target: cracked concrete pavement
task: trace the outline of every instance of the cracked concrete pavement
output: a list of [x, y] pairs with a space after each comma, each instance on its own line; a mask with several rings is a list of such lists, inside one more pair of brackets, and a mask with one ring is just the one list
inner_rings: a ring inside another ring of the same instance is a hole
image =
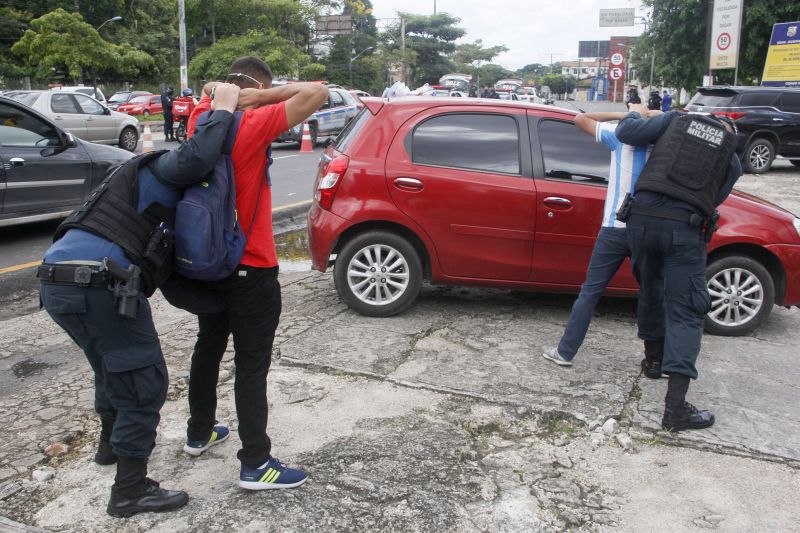
[[[269, 382], [271, 435], [276, 457], [309, 472], [311, 480], [297, 490], [251, 493], [239, 489], [231, 346], [225, 358], [220, 378], [218, 419], [231, 424], [233, 438], [196, 459], [184, 454], [188, 362], [197, 329], [193, 317], [170, 307], [159, 295], [151, 300], [170, 371], [170, 389], [149, 469], [165, 487], [187, 489], [191, 499], [186, 507], [174, 513], [113, 519], [104, 513], [114, 469], [91, 462], [99, 426], [92, 409], [92, 376], [82, 354], [43, 311], [4, 319], [0, 333], [0, 371], [17, 381], [0, 388], [0, 424], [6, 432], [0, 450], [0, 526], [61, 531], [625, 531], [796, 531], [800, 518], [800, 425], [797, 353], [800, 310], [775, 308], [769, 322], [752, 335], [739, 338], [705, 337], [699, 367], [701, 377], [690, 389], [690, 400], [715, 411], [719, 420], [713, 429], [673, 436], [657, 430], [666, 382], [643, 379], [637, 371], [642, 347], [635, 337], [634, 301], [603, 299], [575, 367], [566, 370], [542, 359], [541, 349], [557, 341], [569, 312], [573, 297], [463, 288], [425, 287], [418, 301], [403, 315], [387, 319], [364, 318], [347, 309], [336, 294], [330, 273], [286, 272], [281, 275], [284, 308]], [[800, 172], [782, 170], [743, 179], [739, 187], [766, 197], [800, 214]], [[618, 418], [622, 434], [607, 437], [598, 427], [610, 417]], [[31, 473], [53, 467], [55, 478], [36, 482]]]

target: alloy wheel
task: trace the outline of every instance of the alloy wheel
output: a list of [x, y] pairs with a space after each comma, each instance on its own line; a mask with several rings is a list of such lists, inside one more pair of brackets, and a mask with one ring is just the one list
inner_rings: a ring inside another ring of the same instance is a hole
[[761, 170], [767, 167], [771, 158], [771, 151], [769, 147], [762, 144], [753, 147], [749, 155], [750, 163], [753, 169]]
[[358, 251], [352, 258], [347, 267], [347, 282], [350, 290], [360, 301], [372, 305], [386, 305], [396, 301], [405, 293], [409, 284], [409, 266], [405, 257], [394, 248], [384, 244], [371, 244]]
[[737, 326], [747, 323], [757, 315], [764, 303], [764, 287], [757, 276], [744, 268], [729, 268], [720, 271], [708, 281], [708, 288], [712, 303], [712, 307], [707, 317], [717, 324], [728, 327]]

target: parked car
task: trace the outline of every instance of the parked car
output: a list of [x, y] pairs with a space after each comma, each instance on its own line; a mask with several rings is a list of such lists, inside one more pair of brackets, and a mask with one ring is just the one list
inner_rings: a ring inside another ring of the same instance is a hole
[[[516, 102], [480, 99], [409, 98], [389, 100], [365, 99], [365, 108], [321, 157], [314, 187], [315, 197], [308, 215], [309, 243], [314, 270], [324, 271], [333, 264], [335, 286], [346, 305], [366, 316], [390, 316], [401, 312], [414, 302], [424, 278], [435, 283], [577, 293], [585, 274], [601, 221], [608, 178], [610, 152], [574, 126], [574, 110]], [[705, 320], [708, 332], [742, 336], [767, 319], [773, 305], [800, 306], [800, 219], [779, 207], [747, 194], [733, 193], [720, 207], [720, 227], [708, 247], [708, 284], [714, 306]], [[613, 279], [607, 294], [632, 297], [639, 290], [627, 264]]]
[[133, 156], [130, 152], [116, 148], [82, 141], [53, 123], [50, 119], [18, 101], [0, 96], [0, 192], [0, 226], [4, 226], [64, 217], [80, 204], [83, 199], [103, 178], [107, 172]]
[[163, 113], [163, 107], [160, 95], [147, 94], [145, 95], [136, 96], [126, 103], [119, 106], [117, 111], [131, 115], [139, 115], [148, 116], [152, 114], [159, 114]]
[[92, 97], [104, 105], [106, 104], [106, 99], [102, 91], [99, 87], [79, 85], [80, 86], [55, 86], [50, 89], [55, 91], [78, 92]]
[[[319, 137], [336, 135], [343, 130], [348, 123], [358, 114], [357, 100], [346, 90], [338, 86], [329, 85], [329, 97], [326, 103], [308, 119], [310, 133], [312, 144], [316, 145]], [[301, 123], [280, 135], [275, 142], [302, 142], [303, 124]]]
[[738, 129], [738, 145], [737, 152], [741, 155], [745, 169], [748, 173], [762, 173], [768, 171], [777, 155], [790, 159], [793, 165], [800, 166], [800, 89], [764, 87], [731, 86], [721, 87], [698, 87], [698, 92], [686, 106], [686, 110], [728, 116], [734, 120]]
[[7, 96], [32, 108], [46, 116], [68, 132], [81, 139], [97, 143], [117, 145], [129, 151], [134, 151], [138, 144], [138, 120], [125, 114], [110, 110], [92, 98], [83, 94], [64, 91], [31, 90], [33, 91], [9, 91]]
[[150, 95], [151, 93], [147, 91], [119, 91], [115, 93], [108, 99], [107, 106], [108, 107], [113, 110], [118, 110], [119, 106], [128, 102], [133, 98], [140, 96]]

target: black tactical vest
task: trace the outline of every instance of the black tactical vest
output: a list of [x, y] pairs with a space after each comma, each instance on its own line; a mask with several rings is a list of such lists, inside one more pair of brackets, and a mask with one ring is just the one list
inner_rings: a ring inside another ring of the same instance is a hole
[[702, 115], [686, 114], [673, 120], [654, 146], [650, 157], [636, 183], [635, 192], [648, 191], [660, 193], [686, 202], [696, 208], [702, 215], [710, 216], [716, 208], [716, 198], [726, 180], [731, 157], [734, 153], [736, 145], [736, 136], [731, 133], [716, 119]]
[[157, 203], [151, 204], [141, 213], [137, 212], [139, 193], [139, 169], [167, 151], [162, 150], [141, 155], [127, 161], [110, 173], [86, 198], [83, 204], [69, 215], [58, 227], [54, 236], [54, 241], [58, 240], [70, 229], [81, 229], [103, 237], [119, 245], [131, 261], [142, 269], [144, 281], [144, 292], [149, 296], [168, 278], [172, 270], [172, 229], [174, 225], [175, 211]]

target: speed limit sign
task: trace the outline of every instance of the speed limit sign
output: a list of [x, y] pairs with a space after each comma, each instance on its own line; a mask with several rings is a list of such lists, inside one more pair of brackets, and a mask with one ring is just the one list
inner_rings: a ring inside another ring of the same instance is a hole
[[623, 54], [618, 52], [613, 54], [612, 55], [610, 59], [612, 65], [622, 65], [624, 60]]
[[622, 78], [623, 74], [623, 70], [619, 67], [615, 67], [610, 69], [609, 73], [609, 77], [614, 80], [618, 80]]

